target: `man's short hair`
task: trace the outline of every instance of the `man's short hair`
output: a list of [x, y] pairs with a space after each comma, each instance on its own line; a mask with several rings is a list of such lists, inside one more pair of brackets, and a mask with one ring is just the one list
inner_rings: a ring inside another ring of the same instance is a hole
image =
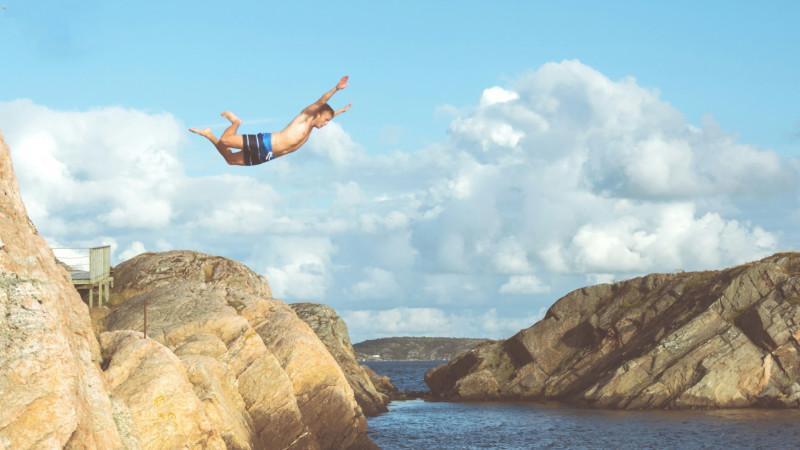
[[324, 104], [320, 106], [317, 112], [317, 114], [322, 114], [326, 112], [331, 114], [332, 117], [334, 115], [334, 111], [330, 105], [326, 103], [324, 103]]

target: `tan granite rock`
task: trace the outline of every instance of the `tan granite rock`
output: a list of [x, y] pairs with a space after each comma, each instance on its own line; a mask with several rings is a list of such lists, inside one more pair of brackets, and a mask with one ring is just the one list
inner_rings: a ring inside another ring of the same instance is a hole
[[317, 335], [337, 362], [344, 372], [348, 382], [353, 390], [357, 402], [366, 416], [370, 417], [388, 411], [387, 405], [389, 401], [388, 396], [381, 394], [374, 386], [369, 375], [362, 366], [358, 364], [349, 336], [346, 324], [330, 306], [315, 303], [298, 303], [290, 305], [300, 319], [307, 323]]
[[194, 281], [211, 284], [217, 287], [232, 287], [249, 292], [259, 297], [271, 298], [272, 294], [267, 279], [239, 263], [228, 259], [191, 251], [171, 251], [158, 253], [147, 253], [128, 260], [115, 267], [115, 284], [111, 302], [115, 304], [135, 295], [175, 281]]
[[398, 388], [393, 384], [388, 376], [384, 375], [380, 375], [375, 372], [367, 365], [361, 365], [365, 373], [369, 378], [376, 390], [379, 392], [383, 399], [385, 404], [389, 403], [391, 399], [399, 394]]
[[101, 374], [99, 346], [91, 327], [88, 308], [72, 285], [68, 273], [58, 264], [51, 250], [29, 219], [21, 199], [8, 148], [0, 133], [0, 260], [0, 447], [14, 450], [52, 448], [111, 449], [122, 447], [123, 441], [113, 419], [113, 407]]
[[196, 397], [201, 401], [206, 416], [220, 435], [228, 449], [251, 449], [253, 424], [251, 417], [247, 412], [246, 404], [237, 388], [237, 381], [233, 374], [230, 366], [212, 356], [184, 354], [180, 359], [183, 364], [187, 376], [193, 387]]
[[203, 404], [197, 396], [180, 359], [161, 344], [151, 339], [143, 339], [143, 334], [133, 331], [104, 332], [101, 336], [101, 344], [108, 366], [104, 373], [113, 396], [121, 401], [128, 407], [142, 448], [147, 449], [172, 448], [193, 448], [226, 449], [225, 443], [207, 415]]
[[[141, 255], [114, 269], [122, 281], [112, 293], [120, 303], [103, 321], [108, 330], [143, 330], [145, 301], [147, 305], [147, 334], [178, 355], [187, 367], [197, 395], [208, 403], [208, 416], [219, 417], [217, 429], [227, 444], [244, 447], [245, 441], [253, 448], [375, 448], [366, 436], [366, 422], [342, 370], [313, 331], [284, 302], [270, 297], [267, 281], [239, 263], [198, 253], [177, 251]], [[231, 389], [221, 388], [232, 379], [237, 381], [239, 400]], [[239, 415], [240, 405], [240, 399], [245, 406], [245, 413]], [[173, 263], [178, 267], [174, 272], [170, 268]], [[208, 278], [197, 274], [212, 273]]]
[[[219, 419], [218, 429], [227, 444], [236, 448], [292, 448], [315, 447], [316, 443], [305, 424], [295, 398], [293, 384], [246, 318], [242, 317], [231, 304], [239, 306], [244, 302], [259, 302], [251, 293], [194, 281], [173, 280], [141, 293], [125, 301], [105, 317], [105, 327], [110, 330], [142, 329], [145, 305], [147, 301], [148, 337], [156, 340], [180, 356], [190, 373], [199, 398], [209, 400]], [[213, 363], [207, 357], [218, 362]]]
[[322, 448], [373, 448], [374, 444], [366, 437], [366, 420], [355, 399], [354, 393], [337, 362], [311, 328], [299, 318], [289, 306], [279, 300], [269, 299], [246, 305], [239, 312], [251, 322], [269, 350], [274, 354], [293, 383], [298, 406], [305, 422]]

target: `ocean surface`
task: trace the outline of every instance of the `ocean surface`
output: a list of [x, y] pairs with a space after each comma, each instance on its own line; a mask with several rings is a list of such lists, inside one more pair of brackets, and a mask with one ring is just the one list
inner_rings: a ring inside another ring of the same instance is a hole
[[[584, 409], [551, 404], [511, 403], [448, 403], [411, 400], [391, 402], [388, 413], [368, 419], [369, 437], [383, 449], [453, 449], [604, 448], [660, 449], [667, 448], [781, 449], [800, 448], [800, 411], [751, 409], [687, 411], [616, 411]], [[423, 379], [425, 371], [445, 362], [441, 361], [415, 361], [411, 362], [365, 362], [377, 373], [388, 376], [401, 391], [428, 391]]]

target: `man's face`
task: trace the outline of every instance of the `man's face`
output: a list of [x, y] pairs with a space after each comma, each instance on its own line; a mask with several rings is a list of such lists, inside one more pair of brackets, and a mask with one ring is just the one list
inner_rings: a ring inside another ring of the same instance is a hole
[[328, 123], [333, 117], [333, 115], [329, 113], [322, 113], [317, 116], [317, 123], [315, 127], [320, 128], [328, 124]]

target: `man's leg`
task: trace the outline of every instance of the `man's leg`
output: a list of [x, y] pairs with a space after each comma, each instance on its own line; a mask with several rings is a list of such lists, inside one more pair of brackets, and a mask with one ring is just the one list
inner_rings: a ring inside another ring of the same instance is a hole
[[230, 147], [238, 149], [242, 149], [244, 145], [242, 135], [237, 135], [238, 129], [242, 122], [239, 118], [229, 111], [224, 111], [221, 115], [231, 121], [231, 125], [224, 131], [220, 138], [220, 142], [227, 147]]
[[229, 165], [244, 165], [244, 156], [243, 152], [234, 153], [227, 147], [221, 144], [220, 140], [213, 135], [210, 128], [206, 128], [202, 130], [193, 129], [188, 130], [205, 137], [210, 141], [224, 158]]

